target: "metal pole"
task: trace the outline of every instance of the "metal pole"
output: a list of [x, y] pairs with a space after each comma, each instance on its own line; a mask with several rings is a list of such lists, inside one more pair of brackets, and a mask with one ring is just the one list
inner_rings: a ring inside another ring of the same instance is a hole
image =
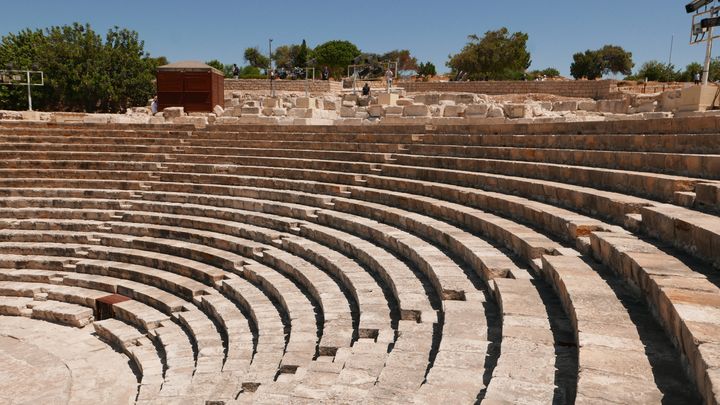
[[306, 66], [305, 71], [305, 92], [306, 98], [309, 98], [308, 79], [308, 70]]
[[671, 65], [673, 49], [674, 41], [674, 35], [671, 36], [671, 40], [669, 56], [668, 66], [670, 66]]
[[32, 102], [31, 92], [30, 71], [27, 71], [27, 77], [28, 95], [28, 99], [29, 111], [33, 111]]
[[272, 74], [272, 43], [273, 39], [269, 39], [269, 61], [268, 72], [270, 81], [271, 95], [273, 97], [275, 97], [275, 93]]
[[710, 27], [707, 32], [708, 36], [705, 61], [703, 73], [702, 82], [703, 86], [708, 84], [710, 67], [712, 55], [713, 37], [713, 27]]

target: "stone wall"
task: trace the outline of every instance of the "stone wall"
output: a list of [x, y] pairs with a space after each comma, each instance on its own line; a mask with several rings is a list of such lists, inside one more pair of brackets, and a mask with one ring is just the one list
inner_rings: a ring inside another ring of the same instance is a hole
[[[270, 86], [269, 80], [259, 79], [225, 79], [225, 91], [270, 91]], [[342, 92], [342, 82], [315, 80], [317, 81], [307, 81], [308, 88], [311, 93]], [[305, 81], [301, 80], [274, 80], [273, 84], [276, 91], [304, 92], [306, 87]]]
[[611, 80], [593, 81], [582, 81], [481, 81], [461, 82], [400, 82], [396, 85], [403, 88], [408, 92], [463, 92], [492, 95], [539, 93], [570, 97], [601, 99], [612, 98], [611, 94], [617, 92], [617, 83]]

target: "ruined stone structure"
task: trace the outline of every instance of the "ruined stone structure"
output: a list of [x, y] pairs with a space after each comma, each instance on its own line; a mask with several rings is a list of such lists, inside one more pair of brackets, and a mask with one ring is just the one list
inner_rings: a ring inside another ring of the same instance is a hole
[[[225, 79], [225, 91], [270, 91], [270, 85], [269, 80], [245, 79]], [[310, 80], [307, 82], [308, 90], [312, 93], [319, 93], [338, 92], [342, 90], [342, 83], [333, 81]], [[274, 80], [273, 85], [276, 91], [281, 91], [304, 92], [306, 88], [306, 82], [303, 80]]]
[[720, 119], [710, 118], [453, 126], [235, 126], [67, 124], [0, 122], [0, 382], [0, 403], [270, 404], [299, 403], [425, 404], [718, 403], [720, 399], [720, 140]]
[[398, 84], [408, 92], [462, 92], [492, 95], [517, 94], [539, 93], [570, 97], [600, 99], [612, 98], [617, 92], [617, 82], [609, 80], [589, 81], [480, 81], [458, 82], [405, 82]]

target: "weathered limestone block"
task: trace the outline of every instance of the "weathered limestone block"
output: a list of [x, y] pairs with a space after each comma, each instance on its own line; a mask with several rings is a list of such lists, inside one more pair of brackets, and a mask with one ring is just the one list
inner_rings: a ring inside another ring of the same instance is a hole
[[361, 96], [358, 98], [357, 105], [362, 107], [366, 107], [370, 105], [371, 99], [369, 96]]
[[384, 116], [385, 112], [385, 109], [380, 105], [372, 105], [367, 108], [367, 111], [370, 117], [372, 117], [376, 118]]
[[310, 109], [306, 108], [293, 108], [287, 111], [287, 116], [295, 118], [311, 118], [309, 115]]
[[[493, 105], [488, 108], [487, 114], [487, 118], [503, 118], [505, 115], [503, 108], [500, 107], [496, 105]], [[467, 115], [467, 109], [466, 111], [466, 117]]]
[[297, 99], [296, 103], [296, 107], [299, 108], [316, 108], [317, 106], [316, 99], [311, 97], [301, 97]]
[[197, 127], [203, 127], [208, 125], [208, 116], [185, 116], [183, 117], [176, 118], [172, 120], [172, 123], [177, 124], [184, 124], [193, 125]]
[[109, 123], [109, 116], [100, 114], [89, 114], [83, 118], [83, 122], [85, 123], [98, 124], [105, 124]]
[[403, 106], [387, 106], [385, 109], [385, 116], [401, 116], [403, 112], [404, 108]]
[[597, 102], [592, 100], [584, 100], [578, 102], [578, 108], [576, 109], [583, 111], [593, 112], [597, 111]]
[[287, 116], [289, 111], [284, 108], [266, 108], [264, 109], [263, 110], [263, 115], [268, 116]]
[[398, 94], [394, 93], [381, 93], [377, 95], [378, 104], [385, 105], [401, 105], [399, 104], [398, 104], [399, 98]]
[[597, 102], [598, 111], [601, 112], [613, 113], [622, 114], [627, 114], [629, 109], [629, 103], [624, 100], [601, 100]]
[[0, 120], [22, 120], [23, 116], [21, 112], [13, 111], [0, 111]]
[[337, 109], [337, 104], [335, 100], [331, 100], [326, 98], [326, 99], [323, 100], [323, 108], [326, 110], [333, 111]]
[[265, 108], [274, 108], [281, 104], [281, 100], [277, 98], [275, 98], [269, 97], [271, 98], [267, 98], [263, 99], [263, 103], [262, 103]]
[[260, 113], [260, 107], [254, 106], [246, 106], [241, 108], [241, 114], [242, 116], [251, 115], [259, 115]]
[[240, 119], [237, 117], [230, 117], [227, 116], [223, 117], [218, 117], [215, 122], [214, 124], [219, 125], [235, 125], [239, 123]]
[[440, 104], [441, 95], [438, 93], [426, 93], [424, 94], [416, 95], [414, 99], [415, 103], [429, 105], [435, 105]]
[[165, 119], [171, 119], [180, 117], [186, 114], [184, 112], [184, 107], [168, 107], [163, 110], [163, 115]]
[[576, 101], [560, 101], [556, 102], [552, 102], [552, 111], [576, 111], [578, 108], [578, 102]]
[[631, 107], [629, 111], [631, 113], [648, 113], [655, 112], [658, 103], [653, 100], [649, 100], [634, 107]]
[[470, 117], [474, 118], [483, 117], [487, 116], [489, 109], [489, 104], [469, 104], [464, 111], [466, 117]]
[[403, 111], [403, 115], [409, 117], [424, 117], [428, 116], [430, 112], [428, 106], [424, 104], [415, 104], [411, 105], [405, 106]]
[[356, 106], [357, 105], [357, 101], [351, 101], [345, 100], [343, 101], [342, 102], [342, 107], [346, 107], [351, 108]]
[[443, 114], [444, 117], [458, 117], [463, 116], [466, 110], [467, 106], [463, 105], [448, 105], [447, 107], [446, 105]]
[[402, 98], [404, 99], [399, 99], [396, 101], [396, 105], [401, 106], [406, 106], [414, 104], [412, 99], [406, 99]]
[[503, 107], [506, 117], [513, 119], [524, 118], [528, 118], [531, 114], [528, 104], [511, 103], [507, 103]]
[[[467, 93], [463, 93], [461, 94], [456, 94], [454, 98], [456, 104], [474, 104], [478, 102], [480, 100], [476, 95]], [[487, 98], [483, 101], [487, 102]]]
[[355, 109], [354, 108], [343, 105], [340, 110], [340, 117], [345, 118], [354, 118], [356, 113]]
[[223, 116], [225, 112], [224, 108], [219, 105], [216, 105], [213, 109], [213, 111], [218, 117]]

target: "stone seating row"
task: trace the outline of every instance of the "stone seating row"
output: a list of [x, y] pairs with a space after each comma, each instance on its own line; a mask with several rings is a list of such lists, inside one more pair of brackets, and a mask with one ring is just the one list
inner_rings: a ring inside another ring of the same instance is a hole
[[[135, 331], [136, 337], [135, 341], [149, 337], [162, 347], [162, 355], [157, 354], [150, 359], [160, 356], [161, 366], [157, 368], [157, 361], [153, 362], [154, 366], [147, 366], [148, 354], [144, 354], [142, 359], [136, 358], [138, 367], [143, 371], [141, 385], [148, 385], [140, 390], [156, 390], [160, 396], [174, 396], [187, 394], [195, 371], [195, 355], [189, 338], [181, 328], [170, 321], [170, 317], [136, 301], [130, 300], [113, 304], [113, 312], [116, 322], [126, 322], [134, 326], [129, 328]], [[26, 304], [32, 311], [32, 317], [51, 321], [78, 327], [82, 327], [91, 322], [95, 301], [108, 293], [77, 287], [29, 282], [2, 281], [0, 285], [0, 296], [27, 297], [41, 301]], [[125, 349], [129, 343], [126, 337], [112, 339]], [[147, 336], [138, 330], [149, 331]]]
[[554, 389], [550, 389], [549, 391], [551, 395], [553, 391], [553, 390]]
[[[217, 382], [221, 376], [215, 367], [208, 369], [207, 365], [218, 361], [207, 362], [209, 358], [217, 359], [217, 350], [210, 351], [205, 343], [208, 338], [202, 336], [213, 329], [211, 325], [204, 323], [197, 311], [187, 311], [192, 305], [185, 302], [173, 313], [168, 316], [136, 301], [127, 301], [113, 305], [117, 317], [94, 323], [95, 328], [106, 323], [121, 325], [120, 329], [114, 328], [114, 335], [99, 334], [123, 349], [138, 363], [142, 379], [140, 397], [156, 401], [160, 398], [176, 398], [197, 395], [209, 378]], [[50, 291], [55, 290], [94, 291], [72, 286], [77, 285], [106, 288], [112, 286], [111, 290], [96, 293], [104, 296], [111, 292], [117, 292], [130, 297], [139, 296], [133, 291], [140, 291], [140, 298], [159, 308], [163, 306], [154, 304], [166, 298], [148, 291], [155, 288], [140, 283], [103, 276], [86, 275], [50, 270], [22, 269], [0, 269], [0, 279], [13, 281], [17, 284], [25, 284]], [[246, 371], [252, 355], [252, 338], [247, 331], [244, 343], [245, 365], [242, 369], [231, 345], [228, 352], [222, 373], [233, 371]], [[9, 256], [4, 265], [33, 265], [32, 262], [41, 263], [48, 267], [56, 258]], [[242, 389], [237, 382], [237, 387], [224, 398], [232, 398]], [[177, 325], [182, 325], [192, 333], [193, 344], [183, 330]], [[239, 318], [228, 319], [225, 313], [225, 318], [230, 324], [242, 322]], [[158, 352], [148, 338], [162, 347], [162, 351]], [[193, 345], [202, 349], [199, 353], [193, 353]], [[63, 283], [50, 285], [38, 284], [43, 282]], [[212, 296], [204, 296], [203, 304]], [[143, 339], [139, 345], [135, 339]], [[172, 317], [176, 323], [167, 321]], [[195, 367], [196, 358], [200, 367]], [[65, 294], [63, 298], [73, 297]], [[143, 297], [153, 296], [151, 300]]]
[[[422, 291], [422, 290], [421, 289], [421, 291]], [[431, 319], [432, 319], [432, 318], [431, 317]]]
[[608, 266], [630, 284], [641, 291], [643, 297], [653, 309], [665, 329], [688, 363], [695, 383], [706, 403], [720, 403], [720, 365], [717, 361], [720, 316], [718, 298], [720, 291], [720, 280], [715, 271], [704, 269], [703, 266], [686, 259], [682, 260], [647, 242], [632, 235], [609, 232], [596, 232], [591, 234], [592, 248], [595, 258]]
[[[458, 150], [472, 150], [476, 147], [551, 149], [671, 153], [716, 154], [720, 149], [720, 143], [714, 134], [685, 133], [669, 134], [601, 134], [585, 135], [569, 134], [547, 135], [540, 134], [526, 135], [497, 135], [490, 133], [479, 135], [462, 135], [425, 133], [413, 135], [364, 134], [357, 136], [348, 134], [286, 133], [275, 131], [270, 135], [267, 131], [252, 133], [226, 133], [209, 137], [204, 131], [187, 132], [171, 131], [142, 131], [134, 132], [105, 130], [93, 131], [75, 129], [58, 131], [18, 129], [3, 129], [0, 133], [0, 143], [54, 142], [65, 143], [88, 143], [152, 145], [177, 145], [180, 138], [182, 145], [213, 147], [235, 147], [346, 150], [355, 151], [397, 152], [400, 145], [414, 151], [436, 151], [440, 148], [454, 148]], [[370, 146], [376, 146], [380, 149], [374, 149]]]
[[[85, 257], [94, 259], [123, 260], [172, 272], [211, 284], [218, 284], [225, 276], [221, 268], [237, 273], [259, 285], [283, 307], [293, 324], [294, 341], [302, 345], [311, 340], [308, 336], [317, 336], [317, 328], [307, 329], [315, 324], [313, 304], [308, 301], [302, 291], [287, 279], [264, 266], [230, 252], [245, 250], [250, 258], [258, 254], [277, 269], [284, 269], [283, 274], [294, 274], [293, 278], [298, 279], [297, 269], [283, 261], [292, 259], [278, 250], [259, 252], [260, 245], [238, 238], [201, 231], [184, 232], [183, 228], [166, 226], [147, 226], [153, 221], [145, 219], [148, 213], [140, 212], [132, 220], [142, 225], [101, 223], [85, 224], [85, 230], [75, 226], [72, 234], [48, 233], [42, 235], [28, 234], [35, 241], [55, 241], [58, 236], [62, 236], [64, 242], [76, 242], [79, 238], [92, 245], [98, 243], [104, 246], [88, 246]], [[340, 345], [348, 346], [353, 333], [349, 308], [344, 313], [340, 310], [335, 317], [323, 315], [326, 321], [320, 349], [332, 352]], [[22, 240], [23, 233], [13, 232], [1, 235], [0, 239]], [[26, 225], [35, 229], [44, 226], [34, 221]], [[176, 220], [173, 225], [192, 225], [191, 220], [183, 224]], [[103, 227], [111, 227], [113, 234], [105, 233]], [[125, 237], [117, 237], [117, 234], [133, 235], [132, 239]], [[337, 301], [342, 299], [342, 294], [338, 291], [335, 297]], [[321, 272], [316, 269], [305, 268], [305, 271]], [[179, 242], [180, 239], [197, 243]], [[212, 246], [223, 247], [227, 250], [218, 249]], [[304, 285], [310, 285], [306, 279]], [[315, 297], [321, 297], [316, 291]], [[265, 247], [261, 249], [274, 249]]]
[[438, 157], [458, 159], [465, 163], [465, 159], [513, 161], [532, 163], [547, 163], [559, 165], [582, 166], [634, 172], [652, 172], [675, 176], [682, 176], [711, 179], [718, 179], [716, 167], [720, 167], [720, 155], [646, 152], [592, 151], [568, 149], [531, 149], [515, 148], [435, 146], [419, 147], [412, 145], [396, 150], [388, 148], [382, 154], [376, 144], [361, 151], [335, 151], [333, 145], [319, 144], [317, 150], [305, 149], [305, 145], [295, 148], [262, 147], [258, 145], [242, 148], [237, 145], [230, 147], [164, 146], [156, 147], [104, 144], [4, 144], [5, 152], [0, 154], [10, 159], [41, 159], [100, 160], [173, 161], [200, 163], [236, 163], [244, 161], [244, 157], [255, 156], [282, 158], [291, 158], [300, 155], [305, 159], [316, 159], [380, 163], [409, 160], [411, 164], [417, 164], [417, 159], [430, 159]]
[[3, 291], [0, 295], [0, 315], [7, 316], [25, 316], [61, 324], [80, 328], [90, 324], [93, 320], [93, 310], [79, 305], [46, 299], [48, 297], [42, 297], [36, 300], [34, 297], [27, 297], [20, 291], [8, 291], [8, 287], [4, 286]]
[[180, 125], [166, 126], [150, 126], [144, 125], [132, 126], [132, 124], [117, 125], [113, 127], [105, 125], [92, 126], [87, 124], [77, 125], [33, 126], [26, 123], [19, 125], [6, 125], [0, 122], [0, 133], [3, 135], [15, 135], [17, 136], [34, 135], [75, 136], [104, 136], [111, 135], [114, 137], [146, 137], [152, 138], [165, 137], [175, 139], [192, 136], [195, 126]]
[[[678, 192], [692, 192], [702, 180], [686, 177], [644, 172], [536, 162], [406, 155], [394, 154], [392, 164], [369, 163], [344, 161], [251, 156], [234, 156], [230, 158], [212, 156], [199, 159], [214, 162], [205, 165], [192, 160], [187, 163], [181, 160], [159, 162], [143, 162], [154, 157], [146, 154], [138, 158], [118, 155], [116, 160], [97, 161], [102, 155], [93, 155], [94, 160], [41, 160], [41, 155], [34, 159], [6, 160], [3, 166], [7, 169], [66, 169], [140, 171], [156, 171], [162, 175], [166, 173], [188, 172], [191, 162], [193, 173], [220, 173], [228, 175], [243, 175], [268, 176], [273, 172], [284, 177], [291, 177], [294, 170], [314, 170], [329, 180], [332, 173], [350, 173], [345, 176], [337, 176], [337, 182], [348, 182], [351, 174], [360, 175], [381, 173], [385, 175], [398, 171], [414, 173], [425, 170], [436, 171], [448, 170], [461, 174], [473, 172], [538, 179], [548, 181], [562, 181], [566, 183], [649, 198], [664, 202], [674, 202]], [[184, 155], [173, 155], [176, 159], [183, 159]], [[66, 154], [62, 157], [74, 157]], [[110, 154], [106, 159], [113, 159]]]
[[0, 383], [0, 403], [43, 403], [89, 405], [100, 403], [130, 404], [135, 402], [138, 392], [138, 381], [128, 357], [97, 338], [92, 327], [75, 328], [20, 316], [0, 316], [0, 354], [5, 375]]
[[483, 354], [483, 356], [484, 356], [484, 355]]
[[[622, 148], [632, 145], [658, 150], [670, 150], [675, 147], [682, 152], [694, 147], [718, 146], [711, 132], [716, 125], [706, 120], [692, 119], [695, 129], [676, 122], [683, 120], [655, 120], [596, 124], [578, 123], [538, 125], [503, 125], [470, 127], [466, 126], [429, 128], [424, 126], [347, 128], [333, 127], [274, 127], [272, 133], [274, 138], [291, 137], [300, 140], [332, 140], [383, 143], [383, 139], [422, 139], [430, 143], [439, 143], [496, 146], [539, 146], [568, 144], [572, 147], [585, 149], [596, 145], [608, 150], [614, 146]], [[89, 124], [77, 125], [67, 124], [45, 125], [34, 125], [26, 123], [2, 123], [0, 127], [2, 134], [84, 134], [124, 136], [135, 134], [167, 134], [172, 137], [189, 133], [202, 138], [226, 138], [260, 140], [269, 138], [267, 128], [260, 126], [217, 126], [199, 130], [187, 125], [93, 125]]]

